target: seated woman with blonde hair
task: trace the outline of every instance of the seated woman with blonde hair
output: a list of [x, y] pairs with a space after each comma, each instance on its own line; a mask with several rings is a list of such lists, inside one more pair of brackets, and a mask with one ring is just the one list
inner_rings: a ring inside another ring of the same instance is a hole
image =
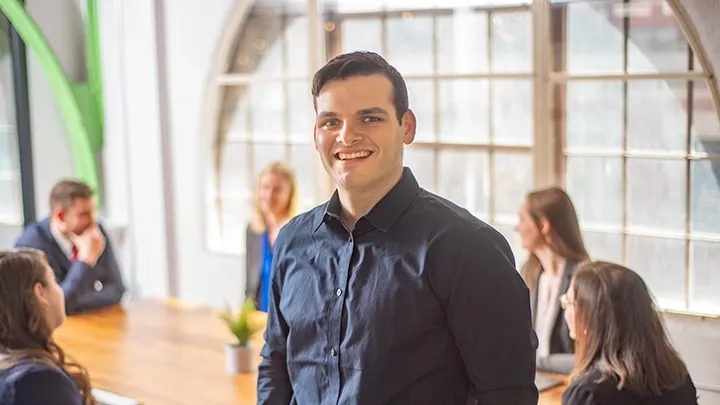
[[279, 162], [274, 162], [265, 167], [259, 174], [254, 201], [252, 222], [248, 227], [246, 233], [246, 297], [254, 300], [257, 309], [263, 312], [267, 311], [270, 283], [270, 277], [274, 242], [281, 228], [293, 217], [297, 214], [298, 198], [298, 189], [293, 170]]
[[685, 365], [669, 340], [648, 288], [640, 276], [628, 268], [615, 264], [603, 262], [587, 262], [577, 270], [567, 294], [561, 298], [571, 336], [576, 341], [576, 361], [570, 385], [563, 395], [562, 405], [697, 405], [696, 390]]
[[574, 362], [574, 343], [570, 337], [568, 329], [563, 319], [563, 313], [559, 303], [559, 297], [567, 291], [572, 277], [579, 263], [588, 259], [588, 254], [586, 250], [575, 209], [571, 200], [565, 191], [557, 187], [553, 187], [530, 192], [519, 212], [519, 221], [515, 229], [519, 232], [522, 246], [529, 251], [529, 258], [523, 266], [521, 272], [531, 293], [531, 306], [533, 326], [538, 337], [537, 366], [539, 370], [568, 374], [571, 370]]
[[52, 341], [52, 332], [65, 321], [64, 295], [62, 288], [57, 284], [53, 270], [46, 261], [42, 252], [29, 250], [0, 251], [0, 405], [91, 405], [95, 404], [86, 370], [81, 366], [67, 359], [62, 349]]

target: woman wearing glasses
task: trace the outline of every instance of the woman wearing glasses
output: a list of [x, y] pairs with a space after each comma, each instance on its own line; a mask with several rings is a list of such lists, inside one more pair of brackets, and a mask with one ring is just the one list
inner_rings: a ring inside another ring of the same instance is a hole
[[604, 262], [590, 262], [579, 266], [568, 292], [561, 299], [570, 333], [576, 344], [575, 367], [571, 376], [571, 384], [563, 395], [562, 405], [697, 405], [696, 390], [685, 365], [669, 341], [651, 295], [645, 283], [635, 272], [622, 266]]
[[538, 337], [537, 366], [539, 370], [566, 374], [570, 372], [574, 363], [574, 343], [570, 337], [559, 303], [559, 298], [568, 288], [575, 270], [580, 262], [589, 258], [584, 244], [575, 209], [568, 195], [561, 188], [553, 187], [529, 193], [524, 204], [519, 212], [519, 221], [516, 229], [519, 233], [523, 247], [529, 251], [529, 258], [522, 268], [522, 273], [531, 293], [531, 305], [534, 329]]

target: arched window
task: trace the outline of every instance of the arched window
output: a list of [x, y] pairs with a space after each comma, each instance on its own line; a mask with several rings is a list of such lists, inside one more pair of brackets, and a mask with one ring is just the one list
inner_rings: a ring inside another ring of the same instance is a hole
[[234, 37], [234, 46], [224, 55], [226, 68], [215, 78], [220, 102], [212, 135], [217, 147], [211, 170], [218, 182], [209, 188], [211, 221], [218, 225], [208, 227], [211, 247], [240, 251], [256, 172], [270, 159], [288, 160], [299, 173], [304, 209], [326, 200], [329, 184], [312, 144], [313, 111], [309, 90], [310, 78], [324, 61], [341, 52], [362, 49], [380, 52], [407, 78], [411, 106], [418, 118], [417, 142], [406, 148], [405, 164], [412, 168], [423, 187], [459, 203], [503, 232], [511, 242], [519, 263], [526, 257], [512, 228], [526, 192], [541, 185], [565, 184], [577, 207], [592, 257], [624, 263], [643, 274], [664, 309], [720, 313], [720, 299], [710, 293], [720, 289], [709, 265], [720, 259], [720, 161], [718, 117], [707, 75], [668, 3], [660, 0], [557, 1], [489, 0], [418, 1], [402, 0], [353, 1], [255, 0]]

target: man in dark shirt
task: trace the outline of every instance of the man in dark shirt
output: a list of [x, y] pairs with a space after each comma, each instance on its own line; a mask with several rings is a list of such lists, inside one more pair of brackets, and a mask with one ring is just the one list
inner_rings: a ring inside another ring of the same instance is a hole
[[455, 204], [420, 188], [409, 168], [402, 167], [403, 147], [413, 141], [417, 121], [408, 106], [407, 88], [401, 75], [377, 54], [360, 52], [337, 56], [315, 74], [312, 91], [317, 115], [313, 138], [324, 167], [338, 187], [329, 202], [293, 219], [280, 233], [276, 241], [268, 319], [258, 383], [258, 404], [437, 405], [536, 405], [539, 393], [534, 383], [536, 338], [532, 328], [528, 289], [515, 269], [512, 252], [502, 235]]

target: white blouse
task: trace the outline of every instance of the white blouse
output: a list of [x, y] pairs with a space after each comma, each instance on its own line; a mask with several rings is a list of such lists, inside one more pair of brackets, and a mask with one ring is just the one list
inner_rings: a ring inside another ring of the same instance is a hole
[[554, 276], [544, 272], [540, 276], [538, 286], [538, 299], [535, 314], [535, 330], [538, 337], [538, 344], [537, 357], [542, 358], [547, 357], [550, 353], [550, 342], [553, 329], [558, 315], [559, 307], [560, 286], [562, 277], [562, 273]]

